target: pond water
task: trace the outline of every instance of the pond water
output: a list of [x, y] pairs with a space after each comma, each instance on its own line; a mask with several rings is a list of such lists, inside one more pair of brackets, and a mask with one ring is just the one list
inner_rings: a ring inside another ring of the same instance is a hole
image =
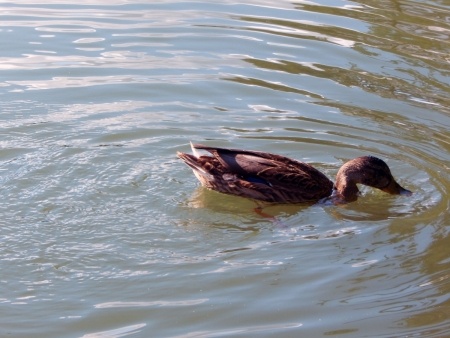
[[[0, 181], [1, 185], [0, 226], [0, 337], [443, 337], [450, 333], [450, 56], [450, 9], [447, 0], [273, 1], [124, 1], [23, 0], [0, 3]], [[385, 160], [401, 185], [415, 193], [411, 196], [391, 196], [364, 186], [359, 201], [345, 205], [274, 205], [264, 208], [277, 222], [254, 213], [255, 202], [202, 189], [189, 168], [176, 158], [176, 151], [189, 151], [189, 140], [210, 145], [268, 151], [310, 162], [332, 179], [343, 162], [369, 153]]]

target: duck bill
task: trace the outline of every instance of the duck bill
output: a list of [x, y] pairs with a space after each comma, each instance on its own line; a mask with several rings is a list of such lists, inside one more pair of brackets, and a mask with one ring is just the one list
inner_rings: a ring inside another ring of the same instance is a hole
[[406, 189], [400, 186], [400, 190], [399, 194], [402, 195], [407, 196], [411, 196], [413, 194], [412, 191]]
[[383, 191], [388, 193], [391, 194], [402, 195], [407, 196], [411, 196], [412, 194], [412, 192], [400, 186], [396, 181], [392, 181], [386, 188], [382, 189]]

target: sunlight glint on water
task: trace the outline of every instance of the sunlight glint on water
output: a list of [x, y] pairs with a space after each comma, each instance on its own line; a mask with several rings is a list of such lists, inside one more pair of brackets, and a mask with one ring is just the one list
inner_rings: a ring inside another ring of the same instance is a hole
[[[3, 2], [0, 6], [0, 74], [0, 116], [1, 250], [0, 336], [23, 337], [131, 337], [304, 336], [377, 337], [410, 336], [443, 337], [449, 330], [449, 196], [450, 140], [449, 93], [449, 9], [442, 1], [304, 1], [188, 2], [92, 1], [87, 3], [44, 1]], [[349, 159], [369, 153], [386, 160], [398, 182], [415, 193], [410, 197], [392, 196], [364, 187], [359, 201], [345, 205], [272, 205], [263, 209], [277, 221], [255, 214], [255, 202], [201, 189], [192, 172], [174, 156], [177, 151], [189, 151], [189, 140], [213, 145], [273, 152], [309, 162], [333, 179], [339, 167]]]

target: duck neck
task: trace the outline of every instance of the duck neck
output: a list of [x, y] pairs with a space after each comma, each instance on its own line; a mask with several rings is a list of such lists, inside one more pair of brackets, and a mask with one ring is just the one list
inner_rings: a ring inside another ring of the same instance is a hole
[[363, 183], [364, 176], [360, 167], [354, 164], [354, 160], [352, 160], [343, 165], [338, 172], [336, 178], [335, 188], [337, 193], [338, 198], [344, 202], [342, 203], [356, 201], [359, 193], [357, 183]]
[[359, 190], [356, 184], [357, 182], [353, 180], [350, 180], [346, 178], [340, 178], [338, 177], [336, 181], [335, 187], [337, 198], [337, 199], [343, 203], [356, 201], [359, 193]]

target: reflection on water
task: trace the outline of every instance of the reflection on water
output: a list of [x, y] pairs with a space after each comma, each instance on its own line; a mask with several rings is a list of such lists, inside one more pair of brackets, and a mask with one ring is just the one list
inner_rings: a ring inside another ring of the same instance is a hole
[[[43, 1], [3, 2], [0, 6], [0, 38], [4, 47], [0, 52], [0, 180], [4, 202], [0, 205], [2, 246], [0, 257], [3, 291], [0, 297], [1, 324], [0, 335], [61, 337], [140, 336], [210, 337], [232, 335], [383, 337], [415, 335], [440, 338], [448, 333], [449, 253], [448, 247], [450, 142], [449, 25], [448, 6], [442, 1], [278, 1], [253, 0], [242, 3], [223, 1], [211, 3], [170, 0], [148, 3], [137, 1], [93, 1], [81, 4], [68, 1]], [[177, 150], [188, 151], [188, 140], [221, 146], [270, 151], [311, 163], [333, 180], [339, 167], [349, 159], [369, 153], [386, 160], [401, 185], [415, 192], [411, 197], [392, 196], [364, 187], [359, 201], [338, 207], [331, 205], [265, 205], [263, 214], [255, 213], [255, 202], [201, 189], [192, 174], [174, 155]]]

